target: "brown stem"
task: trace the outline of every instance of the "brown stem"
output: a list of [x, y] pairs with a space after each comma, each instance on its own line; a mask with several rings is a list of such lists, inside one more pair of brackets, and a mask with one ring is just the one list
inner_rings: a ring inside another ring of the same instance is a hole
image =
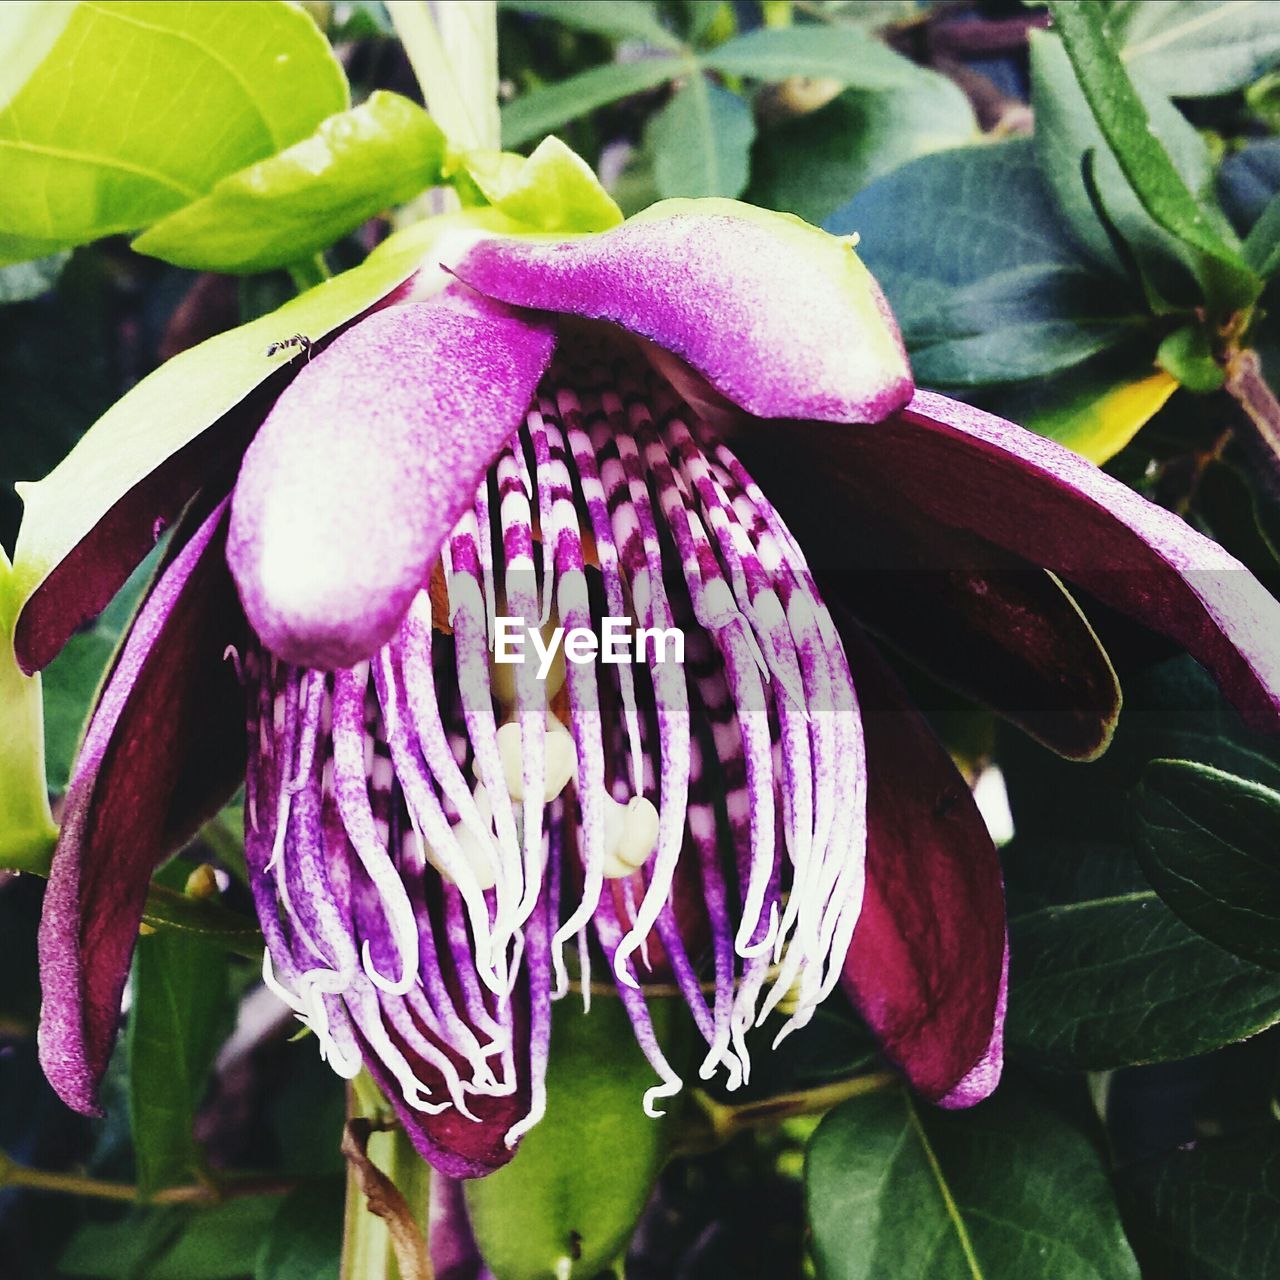
[[1264, 377], [1260, 360], [1255, 350], [1247, 348], [1232, 351], [1227, 359], [1225, 389], [1239, 404], [1253, 429], [1254, 452], [1262, 463], [1265, 479], [1273, 493], [1280, 493], [1280, 402]]
[[368, 1155], [368, 1143], [375, 1126], [365, 1117], [350, 1118], [345, 1125], [341, 1149], [348, 1162], [348, 1167], [365, 1199], [367, 1210], [382, 1219], [387, 1226], [401, 1280], [433, 1280], [433, 1271], [424, 1235], [403, 1193]]

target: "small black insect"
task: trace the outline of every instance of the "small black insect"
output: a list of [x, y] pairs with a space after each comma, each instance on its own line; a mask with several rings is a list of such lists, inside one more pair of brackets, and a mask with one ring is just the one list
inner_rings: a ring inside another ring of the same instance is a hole
[[271, 343], [266, 350], [265, 356], [270, 357], [287, 350], [295, 349], [300, 353], [305, 353], [309, 361], [312, 347], [311, 340], [306, 335], [299, 333]]

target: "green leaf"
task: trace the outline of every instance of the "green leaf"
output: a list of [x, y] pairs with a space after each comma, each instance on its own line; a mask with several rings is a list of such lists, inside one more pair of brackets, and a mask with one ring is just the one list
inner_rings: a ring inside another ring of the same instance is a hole
[[1148, 766], [1133, 798], [1138, 850], [1146, 876], [1170, 908], [1192, 929], [1234, 953], [1270, 969], [1280, 969], [1280, 792], [1225, 772], [1188, 761], [1161, 760]]
[[1232, 1139], [1203, 1140], [1127, 1170], [1123, 1179], [1133, 1207], [1133, 1221], [1152, 1248], [1152, 1274], [1194, 1276], [1196, 1280], [1238, 1280], [1271, 1274], [1280, 1250], [1280, 1134], [1271, 1129]]
[[340, 1177], [295, 1190], [282, 1201], [267, 1230], [254, 1271], [254, 1280], [338, 1280], [346, 1184]]
[[[50, 1], [49, 8], [70, 11], [64, 28], [0, 113], [0, 154], [4, 155], [5, 181], [0, 191], [0, 263], [34, 257], [110, 234], [139, 229], [208, 192], [219, 178], [284, 149], [310, 134], [322, 119], [348, 106], [345, 78], [324, 38], [301, 7], [271, 0], [246, 8], [226, 2], [157, 5], [129, 0], [63, 5]], [[19, 47], [29, 62], [33, 26], [41, 26], [39, 44], [46, 44], [54, 20], [36, 13], [18, 27]]]
[[1244, 243], [1243, 251], [1247, 262], [1265, 280], [1280, 272], [1280, 194], [1276, 194], [1270, 201], [1250, 231]]
[[975, 140], [978, 128], [967, 99], [954, 83], [938, 76], [899, 90], [847, 90], [823, 108], [763, 129], [752, 154], [751, 202], [793, 213], [819, 224], [875, 179], [922, 155]]
[[1051, 1110], [1006, 1083], [993, 1099], [968, 1112], [950, 1113], [920, 1106], [906, 1092], [850, 1100], [827, 1115], [809, 1145], [804, 1182], [820, 1280], [878, 1280], [882, 1277], [927, 1276], [931, 1280], [1137, 1280], [1138, 1268], [1123, 1233], [1108, 1178], [1091, 1143]]
[[645, 142], [653, 157], [654, 173], [659, 193], [663, 198], [718, 196], [733, 198], [741, 194], [749, 178], [751, 146], [756, 133], [750, 106], [740, 97], [696, 73], [682, 86], [647, 126]]
[[1183, 386], [1195, 393], [1208, 393], [1220, 389], [1225, 378], [1225, 371], [1215, 358], [1210, 339], [1203, 325], [1192, 323], [1175, 330], [1163, 339], [1157, 351], [1156, 362]]
[[605, 230], [622, 221], [622, 213], [587, 164], [575, 152], [556, 137], [545, 138], [528, 158], [508, 152], [472, 152], [462, 157], [462, 166], [490, 205], [516, 221], [539, 231], [581, 233]]
[[153, 882], [149, 889], [143, 915], [144, 922], [160, 931], [180, 934], [203, 946], [220, 949], [255, 960], [261, 960], [263, 943], [261, 934], [255, 921], [216, 902], [193, 898], [175, 890]]
[[[1031, 43], [1032, 101], [1036, 116], [1035, 149], [1044, 179], [1071, 233], [1096, 262], [1120, 274], [1127, 269], [1095, 207], [1083, 175], [1086, 156], [1092, 155], [1094, 185], [1104, 211], [1146, 275], [1165, 293], [1187, 293], [1196, 253], [1155, 222], [1138, 199], [1107, 144], [1089, 108], [1061, 40], [1051, 33], [1033, 32]], [[1141, 81], [1135, 82], [1154, 128], [1179, 174], [1209, 217], [1218, 219], [1224, 236], [1228, 229], [1214, 207], [1215, 170], [1203, 139], [1166, 97]]]
[[0, 268], [0, 305], [24, 301], [38, 297], [52, 289], [69, 257], [68, 252], [60, 252], [49, 256]]
[[121, 1221], [88, 1223], [78, 1230], [59, 1261], [59, 1274], [76, 1277], [96, 1277], [107, 1280], [241, 1280], [253, 1272], [255, 1259], [280, 1203], [280, 1197], [240, 1197], [208, 1209], [166, 1207], [136, 1210]]
[[980, 406], [1070, 447], [1099, 465], [1114, 457], [1167, 402], [1179, 384], [1164, 370], [1153, 371], [1148, 344], [1131, 341], [1051, 377], [1013, 385], [984, 389], [972, 397]]
[[1122, 0], [1110, 6], [1105, 24], [1127, 66], [1171, 97], [1196, 97], [1222, 94], [1242, 89], [1275, 64], [1280, 55], [1280, 24], [1268, 0], [1163, 0], [1157, 5], [1145, 0]]
[[1139, 202], [1156, 223], [1197, 251], [1195, 272], [1212, 304], [1229, 310], [1257, 299], [1257, 281], [1194, 196], [1156, 134], [1147, 109], [1105, 33], [1102, 10], [1098, 5], [1049, 0], [1050, 8], [1082, 90], [1100, 130]]
[[1187, 927], [1136, 872], [1131, 852], [1122, 845], [1091, 845], [1018, 836], [1007, 852], [1006, 866], [1010, 881], [1010, 985], [1008, 1039], [1010, 1051], [1057, 1065], [1094, 1070], [1189, 1057], [1246, 1038], [1280, 1021], [1280, 977], [1230, 954]]
[[377, 213], [409, 199], [440, 180], [445, 148], [444, 135], [420, 107], [400, 95], [377, 90], [361, 106], [325, 119], [311, 136], [272, 156], [219, 180], [210, 193], [157, 222], [132, 243], [135, 251], [192, 269], [245, 274], [259, 273], [300, 261], [327, 247]]
[[[193, 1134], [195, 1112], [202, 1099], [222, 1028], [228, 992], [227, 955], [179, 932], [165, 931], [139, 937], [134, 955], [127, 1039], [129, 1062], [130, 1112], [139, 1190], [146, 1197], [165, 1187], [189, 1183], [198, 1178], [204, 1160]], [[177, 863], [173, 870], [184, 879], [187, 868]]]
[[824, 224], [838, 234], [859, 233], [859, 252], [881, 283], [900, 323], [918, 381], [928, 386], [965, 387], [1039, 379], [1075, 365], [1139, 330], [1147, 321], [1135, 293], [1116, 288], [1085, 261], [1055, 219], [1028, 140], [958, 149], [921, 157], [873, 183]]
[[463, 222], [470, 226], [478, 214], [420, 224], [388, 240], [362, 265], [320, 285], [268, 315], [213, 338], [173, 358], [138, 384], [104, 414], [56, 469], [38, 483], [18, 486], [26, 507], [19, 534], [11, 586], [14, 613], [55, 564], [63, 558], [131, 486], [214, 423], [287, 362], [291, 353], [267, 355], [270, 345], [299, 332], [315, 340], [353, 318], [405, 280], [416, 269], [436, 237]]
[[0, 546], [0, 722], [5, 726], [0, 738], [0, 868], [41, 872], [47, 865], [56, 834], [51, 814], [45, 780], [40, 677], [26, 677], [20, 670], [13, 654], [11, 638], [19, 597], [14, 575], [4, 551]]
[[525, 12], [552, 19], [570, 27], [618, 40], [639, 40], [663, 49], [678, 50], [682, 48], [682, 41], [661, 24], [654, 5], [643, 0], [614, 0], [602, 5], [598, 0], [500, 0], [500, 7]]
[[616, 100], [649, 90], [689, 72], [692, 65], [687, 57], [660, 57], [628, 63], [610, 63], [584, 71], [552, 85], [524, 94], [501, 111], [503, 147], [512, 148], [543, 137], [564, 125]]
[[705, 65], [719, 72], [767, 82], [777, 82], [793, 76], [832, 79], [851, 87], [868, 90], [882, 90], [918, 87], [933, 76], [872, 37], [847, 26], [816, 24], [772, 29], [759, 29], [735, 38], [701, 55]]
[[[666, 1100], [667, 1118], [652, 1120], [642, 1112], [642, 1096], [656, 1081], [639, 1049], [621, 1001], [607, 998], [594, 1001], [589, 1015], [565, 1002], [554, 1007], [546, 1116], [523, 1140], [513, 1161], [487, 1178], [466, 1183], [467, 1205], [480, 1251], [499, 1280], [542, 1280], [553, 1275], [564, 1280], [591, 1280], [625, 1248], [667, 1154], [681, 1100]], [[683, 1034], [683, 1009], [675, 1000], [650, 1000], [655, 1029], [669, 1056]]]

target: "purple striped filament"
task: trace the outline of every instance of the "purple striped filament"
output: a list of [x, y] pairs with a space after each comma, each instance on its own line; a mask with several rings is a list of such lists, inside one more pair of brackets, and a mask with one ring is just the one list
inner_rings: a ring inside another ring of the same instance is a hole
[[[720, 1071], [731, 1088], [750, 1076], [746, 1033], [781, 1005], [781, 1035], [805, 1023], [836, 984], [861, 906], [865, 847], [865, 772], [858, 704], [842, 645], [796, 543], [736, 457], [660, 377], [611, 350], [553, 366], [513, 439], [449, 538], [431, 588], [423, 588], [394, 638], [365, 664], [334, 673], [291, 668], [263, 649], [246, 656], [251, 748], [246, 829], [251, 880], [267, 936], [265, 978], [315, 1034], [334, 1070], [349, 1077], [370, 1054], [410, 1109], [471, 1116], [479, 1098], [515, 1095], [527, 1060], [529, 1107], [505, 1134], [511, 1146], [542, 1114], [551, 1003], [577, 986], [589, 1002], [594, 958], [603, 962], [658, 1080], [643, 1099], [650, 1115], [683, 1085], [653, 1033], [643, 984], [658, 979], [678, 987], [706, 1044], [701, 1077]], [[599, 628], [606, 617], [685, 634], [685, 659], [635, 664], [559, 663], [541, 680], [534, 660], [494, 665], [494, 621], [501, 615], [529, 627]]]

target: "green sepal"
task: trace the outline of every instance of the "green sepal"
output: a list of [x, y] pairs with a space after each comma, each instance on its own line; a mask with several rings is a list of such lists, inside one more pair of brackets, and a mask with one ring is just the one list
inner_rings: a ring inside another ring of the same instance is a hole
[[457, 175], [470, 180], [489, 205], [528, 228], [542, 232], [586, 233], [606, 230], [623, 221], [623, 214], [585, 161], [556, 137], [547, 137], [527, 158], [511, 152], [475, 151], [465, 153], [454, 162]]

